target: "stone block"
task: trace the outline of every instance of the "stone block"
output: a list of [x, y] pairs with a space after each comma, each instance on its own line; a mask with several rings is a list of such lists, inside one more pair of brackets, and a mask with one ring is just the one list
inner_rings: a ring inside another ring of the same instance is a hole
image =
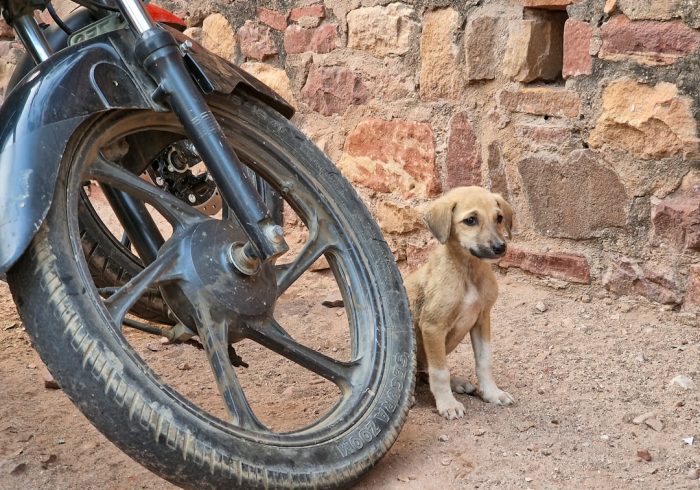
[[635, 20], [668, 20], [680, 17], [685, 7], [692, 7], [691, 3], [686, 0], [616, 0], [617, 8], [629, 18]]
[[581, 0], [521, 0], [522, 6], [528, 8], [532, 8], [554, 10], [566, 10], [566, 7], [572, 4], [576, 3]]
[[677, 191], [662, 199], [651, 198], [651, 219], [653, 226], [652, 242], [658, 245], [663, 245], [679, 251], [684, 250], [700, 251], [700, 172], [690, 172], [685, 178], [681, 186]]
[[475, 133], [466, 113], [460, 112], [452, 118], [445, 169], [445, 191], [460, 186], [482, 185], [480, 146]]
[[280, 31], [284, 31], [287, 26], [287, 22], [288, 14], [283, 13], [273, 10], [261, 7], [260, 6], [257, 10], [259, 20], [263, 23], [276, 30]]
[[243, 26], [239, 28], [237, 32], [239, 45], [243, 56], [249, 59], [253, 59], [261, 61], [278, 53], [278, 51], [270, 32], [269, 28], [259, 26], [248, 19]]
[[382, 200], [377, 203], [374, 214], [383, 232], [387, 233], [402, 234], [408, 233], [417, 229], [421, 224], [421, 217], [414, 207], [406, 204], [401, 204], [386, 200]]
[[253, 62], [247, 62], [240, 65], [243, 69], [267, 85], [294, 107], [296, 107], [296, 102], [291, 87], [290, 80], [285, 70], [263, 63]]
[[285, 49], [288, 54], [297, 54], [307, 52], [324, 53], [328, 53], [337, 48], [337, 24], [325, 24], [321, 26], [313, 29], [305, 29], [296, 25], [289, 25], [285, 31], [284, 45]]
[[569, 141], [571, 137], [571, 129], [567, 127], [553, 126], [544, 126], [524, 124], [516, 126], [517, 133], [523, 141], [534, 150], [538, 150], [543, 147], [554, 148], [558, 148]]
[[555, 80], [561, 77], [563, 58], [563, 41], [565, 14], [558, 15], [552, 13], [547, 15], [540, 15], [535, 18], [511, 21], [509, 28], [509, 38], [503, 64], [504, 74], [513, 80], [526, 83], [538, 80]]
[[598, 237], [605, 228], [625, 226], [628, 209], [630, 204], [625, 188], [616, 173], [604, 162], [599, 154], [589, 150], [576, 150], [563, 159], [550, 159], [539, 157], [528, 157], [517, 163], [531, 215], [537, 231], [546, 236], [579, 239]]
[[592, 58], [589, 53], [592, 36], [592, 28], [588, 23], [572, 19], [568, 19], [565, 24], [564, 30], [563, 63], [562, 74], [564, 78], [568, 78], [581, 75], [592, 74]]
[[304, 6], [292, 9], [290, 13], [289, 19], [294, 22], [296, 22], [300, 19], [306, 17], [312, 17], [316, 18], [321, 19], [325, 17], [325, 6], [322, 4], [316, 4], [314, 5]]
[[424, 198], [437, 195], [440, 191], [439, 181], [435, 159], [435, 145], [433, 132], [429, 124], [399, 120], [387, 121], [375, 119], [371, 119], [360, 122], [347, 138], [339, 166], [343, 172], [352, 182], [380, 192], [397, 194], [405, 198], [418, 197]]
[[578, 116], [580, 112], [580, 99], [576, 92], [568, 90], [555, 88], [538, 87], [536, 88], [526, 88], [513, 91], [509, 90], [505, 90], [500, 93], [499, 101], [501, 106], [511, 111], [546, 116], [553, 116], [574, 118]]
[[234, 61], [236, 54], [236, 41], [234, 31], [227, 19], [219, 13], [215, 13], [206, 17], [203, 21], [201, 35], [201, 44], [206, 48], [221, 57], [229, 61]]
[[615, 61], [631, 60], [643, 64], [653, 66], [673, 64], [679, 59], [692, 53], [700, 48], [700, 32], [691, 28], [682, 21], [659, 22], [655, 21], [630, 21], [625, 15], [617, 15], [601, 27], [602, 46], [598, 54], [599, 58]]
[[413, 9], [401, 3], [393, 3], [387, 6], [379, 6], [360, 8], [349, 12], [347, 16], [348, 28], [348, 47], [369, 52], [378, 57], [394, 54], [398, 55], [405, 54], [410, 48], [415, 33], [420, 26], [409, 17], [413, 14]]
[[524, 249], [510, 245], [504, 258], [499, 261], [499, 267], [506, 268], [515, 267], [540, 276], [546, 276], [564, 280], [575, 283], [591, 284], [590, 269], [587, 258], [583, 255], [564, 252], [540, 252]]
[[427, 12], [424, 16], [420, 48], [421, 61], [420, 82], [420, 97], [425, 100], [448, 99], [456, 99], [460, 97], [463, 91], [464, 85], [458, 64], [454, 39], [458, 25], [459, 15], [453, 8], [445, 8]]
[[471, 81], [482, 80], [490, 80], [495, 78], [500, 63], [498, 46], [498, 42], [501, 32], [501, 23], [497, 17], [482, 16], [474, 19], [468, 24], [465, 36], [465, 46], [464, 46], [466, 66], [466, 78]]
[[697, 122], [693, 116], [692, 101], [689, 97], [680, 96], [675, 84], [662, 82], [654, 86], [646, 85], [630, 80], [619, 80], [608, 84], [603, 93], [602, 112], [589, 138], [589, 143], [592, 148], [599, 148], [606, 145], [626, 151], [633, 155], [643, 158], [661, 158], [681, 154], [686, 158], [696, 156], [698, 152]]
[[650, 264], [644, 264], [639, 261], [626, 257], [610, 256], [608, 267], [602, 278], [602, 283], [608, 290], [621, 295], [639, 295], [661, 304], [679, 304], [682, 300], [677, 283], [670, 272], [661, 270], [657, 267]]
[[688, 281], [685, 296], [684, 295], [683, 309], [687, 311], [694, 311], [700, 314], [700, 264], [691, 265], [689, 269]]
[[364, 103], [368, 98], [368, 91], [360, 78], [347, 68], [336, 66], [324, 66], [312, 65], [305, 85], [301, 91], [301, 97], [313, 110], [327, 116], [338, 113], [342, 114], [350, 105], [356, 105]]

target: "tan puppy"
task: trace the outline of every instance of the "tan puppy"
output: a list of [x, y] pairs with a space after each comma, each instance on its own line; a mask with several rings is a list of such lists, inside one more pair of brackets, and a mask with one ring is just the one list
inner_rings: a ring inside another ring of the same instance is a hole
[[469, 332], [475, 357], [476, 371], [482, 397], [486, 401], [501, 405], [510, 405], [515, 401], [511, 395], [497, 387], [492, 375], [490, 311], [498, 295], [497, 283], [489, 262], [495, 262], [506, 253], [505, 237], [510, 238], [513, 212], [511, 206], [499, 195], [478, 187], [459, 187], [448, 192], [430, 204], [423, 218], [440, 244], [421, 268], [409, 275], [405, 281], [418, 342], [418, 369], [428, 372], [430, 388], [434, 396], [439, 414], [448, 419], [462, 418], [465, 412], [465, 406], [454, 398], [453, 393], [472, 393], [477, 389], [466, 379], [450, 376], [445, 358]]

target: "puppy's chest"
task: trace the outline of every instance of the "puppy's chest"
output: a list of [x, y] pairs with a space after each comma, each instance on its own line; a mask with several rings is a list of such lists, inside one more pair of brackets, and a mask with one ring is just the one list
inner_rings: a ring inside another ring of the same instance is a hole
[[469, 283], [463, 296], [461, 301], [456, 305], [452, 329], [457, 330], [456, 334], [462, 333], [462, 336], [471, 329], [476, 322], [481, 312], [484, 305], [483, 300], [477, 287], [473, 284]]

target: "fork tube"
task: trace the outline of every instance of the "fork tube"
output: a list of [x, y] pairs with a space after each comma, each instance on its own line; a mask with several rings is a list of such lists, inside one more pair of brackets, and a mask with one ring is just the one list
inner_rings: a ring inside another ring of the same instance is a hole
[[12, 24], [18, 36], [23, 44], [29, 52], [36, 64], [43, 62], [53, 54], [53, 50], [49, 44], [43, 32], [32, 15], [23, 15], [13, 19]]
[[[224, 134], [182, 59], [182, 54], [172, 35], [166, 31], [157, 28], [139, 0], [116, 0], [122, 13], [130, 25], [138, 34], [140, 39], [136, 46], [136, 55], [158, 86], [153, 96], [154, 100], [167, 103], [177, 116], [210, 171], [226, 202], [230, 206], [250, 241], [244, 249], [247, 259], [265, 261], [279, 256], [288, 250], [282, 230], [272, 219], [269, 211], [250, 181], [245, 177], [242, 165], [228, 143]], [[247, 268], [234, 263], [243, 272]]]

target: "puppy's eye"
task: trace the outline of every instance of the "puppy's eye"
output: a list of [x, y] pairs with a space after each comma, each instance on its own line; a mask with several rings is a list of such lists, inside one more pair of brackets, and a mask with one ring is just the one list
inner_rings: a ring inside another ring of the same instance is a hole
[[502, 215], [498, 215], [497, 218], [497, 222], [498, 224], [502, 223], [503, 219], [503, 216]]
[[472, 216], [469, 217], [463, 220], [464, 221], [462, 222], [468, 226], [474, 226], [478, 224], [478, 220], [476, 217]]

